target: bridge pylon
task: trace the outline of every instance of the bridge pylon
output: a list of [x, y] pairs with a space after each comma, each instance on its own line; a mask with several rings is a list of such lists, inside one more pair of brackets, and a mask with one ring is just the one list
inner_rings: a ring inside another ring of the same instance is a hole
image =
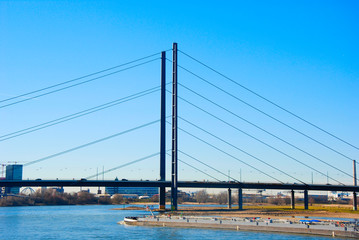
[[[160, 181], [165, 181], [166, 179], [165, 167], [166, 163], [166, 53], [164, 50], [161, 54], [161, 107], [160, 138]], [[166, 210], [165, 209], [166, 201], [166, 194], [165, 187], [160, 187], [159, 190], [159, 209], [162, 211]]]
[[178, 155], [177, 157], [178, 152], [177, 145], [178, 147], [177, 140], [177, 75], [177, 43], [173, 43], [173, 69], [172, 80], [173, 78], [172, 89], [172, 164], [171, 187], [171, 210], [176, 211], [178, 207], [177, 200], [177, 188], [178, 174], [177, 176], [178, 170]]

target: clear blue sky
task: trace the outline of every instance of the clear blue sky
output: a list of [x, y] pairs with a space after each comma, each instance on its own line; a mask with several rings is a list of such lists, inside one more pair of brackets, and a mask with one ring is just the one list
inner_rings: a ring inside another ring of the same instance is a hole
[[[243, 1], [181, 1], [176, 4], [166, 1], [0, 1], [0, 99], [4, 99], [81, 76], [171, 48], [173, 42], [177, 42], [181, 50], [199, 59], [238, 82], [342, 138], [358, 146], [359, 62], [358, 1]], [[81, 118], [0, 143], [0, 162], [15, 161], [25, 163], [140, 125], [159, 118], [159, 92], [151, 95]], [[129, 71], [30, 101], [0, 109], [1, 122], [0, 133], [2, 135], [76, 112], [159, 85], [160, 62], [156, 61]], [[24, 178], [80, 178], [96, 173], [96, 169], [108, 169], [159, 151], [159, 124], [117, 138], [25, 168]], [[241, 116], [349, 173], [352, 166], [350, 161], [294, 133], [209, 86], [184, 71], [179, 71], [179, 82], [208, 97]], [[311, 171], [180, 101], [179, 115], [275, 166], [304, 181], [311, 182]], [[359, 159], [359, 151], [345, 145], [287, 115], [180, 54], [178, 63], [248, 102], [353, 158]], [[247, 181], [273, 181], [225, 155], [180, 132], [180, 149], [226, 173], [230, 170], [233, 177]], [[217, 115], [234, 125], [341, 181], [351, 184], [351, 179], [274, 139], [180, 88], [179, 95]], [[157, 158], [153, 158], [108, 174], [105, 178], [156, 179], [159, 174]], [[180, 121], [180, 126], [205, 139], [244, 161], [286, 182], [294, 181], [228, 146]], [[208, 177], [180, 163], [180, 179], [202, 180]], [[326, 178], [314, 172], [314, 182], [326, 183]], [[197, 167], [202, 166], [181, 154], [180, 158]], [[167, 74], [170, 82], [171, 68], [168, 62]], [[170, 95], [168, 95], [168, 115], [170, 112]], [[222, 181], [227, 179], [215, 173]]]

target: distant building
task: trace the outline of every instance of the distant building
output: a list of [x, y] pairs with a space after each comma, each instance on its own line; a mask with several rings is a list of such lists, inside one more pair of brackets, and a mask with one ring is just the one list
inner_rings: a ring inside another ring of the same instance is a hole
[[[5, 187], [0, 187], [0, 198], [5, 191]], [[7, 178], [3, 177], [0, 177], [0, 180], [4, 180]]]
[[[186, 192], [180, 191], [182, 190], [177, 190], [177, 197], [180, 198], [190, 198], [191, 196], [192, 195]], [[166, 198], [170, 198], [171, 196], [171, 190], [168, 190], [166, 193]], [[193, 193], [193, 195], [192, 198], [194, 195]]]
[[139, 199], [149, 199], [151, 197], [147, 196], [140, 196]]
[[330, 201], [336, 201], [340, 200], [345, 201], [349, 201], [353, 198], [353, 194], [348, 192], [341, 192], [333, 191], [328, 193], [328, 197]]
[[64, 193], [64, 189], [62, 185], [61, 187], [55, 187], [50, 189], [52, 189], [57, 193], [63, 194]]
[[[16, 165], [7, 165], [6, 168], [6, 180], [22, 180], [23, 169], [23, 165], [19, 165], [15, 164]], [[8, 194], [19, 194], [20, 190], [20, 187], [8, 187], [6, 188], [5, 189], [5, 193]]]
[[118, 194], [121, 195], [123, 198], [128, 199], [137, 199], [140, 197], [136, 194]]
[[159, 191], [157, 187], [106, 187], [106, 193], [111, 195], [111, 196], [115, 194], [128, 194], [142, 196], [147, 196], [151, 198], [154, 194], [155, 195], [159, 193]]
[[[147, 196], [151, 198], [152, 196], [157, 194], [159, 193], [159, 189], [156, 187], [106, 187], [105, 190], [106, 193], [111, 195], [111, 196], [115, 194], [128, 195], [128, 194], [133, 195], [137, 195], [138, 197], [143, 196]], [[118, 181], [117, 177], [114, 181]]]

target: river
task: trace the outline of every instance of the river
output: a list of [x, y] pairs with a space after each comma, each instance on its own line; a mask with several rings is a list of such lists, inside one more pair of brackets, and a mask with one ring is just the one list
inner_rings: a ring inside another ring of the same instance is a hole
[[0, 239], [10, 239], [14, 240], [35, 239], [67, 239], [71, 240], [86, 239], [139, 239], [143, 240], [152, 239], [202, 239], [274, 239], [289, 239], [293, 240], [310, 239], [333, 239], [324, 237], [301, 235], [277, 234], [261, 232], [231, 231], [223, 230], [192, 229], [188, 229], [161, 227], [151, 227], [129, 226], [117, 224], [117, 222], [123, 220], [124, 216], [134, 216], [149, 213], [145, 211], [134, 211], [130, 210], [122, 211], [110, 210], [113, 208], [120, 208], [124, 205], [119, 206], [113, 205], [87, 205], [85, 206], [44, 206], [22, 207], [0, 207]]

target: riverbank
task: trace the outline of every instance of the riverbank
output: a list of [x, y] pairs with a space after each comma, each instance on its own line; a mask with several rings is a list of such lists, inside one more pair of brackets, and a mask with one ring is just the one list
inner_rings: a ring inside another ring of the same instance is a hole
[[200, 216], [204, 216], [208, 215], [226, 217], [252, 217], [271, 218], [294, 219], [294, 218], [303, 219], [313, 216], [318, 217], [333, 218], [359, 219], [359, 213], [349, 210], [342, 210], [338, 208], [332, 207], [318, 207], [306, 210], [303, 208], [292, 209], [289, 207], [263, 206], [248, 206], [242, 210], [238, 210], [238, 208], [231, 208], [233, 209], [205, 206], [198, 206], [194, 207], [183, 207], [174, 214], [178, 215], [178, 213], [184, 213], [187, 215]]
[[290, 221], [283, 219], [244, 218], [203, 217], [187, 216], [179, 216], [161, 215], [159, 216], [150, 216], [138, 218], [137, 221], [125, 222], [120, 222], [123, 223], [140, 226], [192, 228], [216, 229], [220, 229], [240, 231], [256, 231], [275, 232], [299, 234], [305, 234], [326, 236], [335, 237], [359, 238], [359, 233], [357, 230], [357, 223], [351, 222], [345, 222], [319, 221], [315, 220], [309, 221]]
[[[302, 234], [311, 234], [315, 235], [359, 238], [358, 225], [356, 219], [359, 219], [359, 214], [349, 208], [351, 206], [316, 205], [312, 205], [310, 210], [305, 210], [303, 206], [298, 206], [297, 209], [292, 209], [288, 206], [258, 205], [246, 206], [242, 211], [235, 207], [231, 209], [217, 205], [184, 203], [178, 207], [179, 211], [172, 211], [158, 212], [157, 216], [149, 216], [140, 218], [134, 225], [147, 226], [170, 227], [193, 228], [199, 228], [218, 229], [254, 231], [275, 232]], [[146, 206], [152, 206], [150, 202]], [[126, 208], [117, 210], [125, 210]]]
[[[233, 217], [259, 217], [263, 218], [302, 219], [313, 216], [315, 217], [332, 218], [359, 219], [359, 212], [352, 210], [350, 205], [336, 205], [316, 204], [309, 207], [311, 209], [305, 210], [303, 206], [299, 206], [295, 209], [291, 209], [290, 206], [260, 205], [246, 205], [243, 210], [238, 210], [238, 207], [233, 207], [231, 210], [226, 207], [219, 207], [216, 203], [210, 204], [201, 204], [189, 202], [185, 202], [178, 206], [179, 211], [173, 212], [168, 209], [164, 214], [180, 215], [199, 216], [208, 216]], [[152, 210], [157, 210], [153, 208], [158, 206], [158, 203], [152, 202], [148, 202], [146, 203], [133, 203], [130, 205], [135, 205], [150, 206]], [[113, 210], [132, 210], [133, 206], [127, 207], [125, 204], [123, 208], [117, 208]]]

